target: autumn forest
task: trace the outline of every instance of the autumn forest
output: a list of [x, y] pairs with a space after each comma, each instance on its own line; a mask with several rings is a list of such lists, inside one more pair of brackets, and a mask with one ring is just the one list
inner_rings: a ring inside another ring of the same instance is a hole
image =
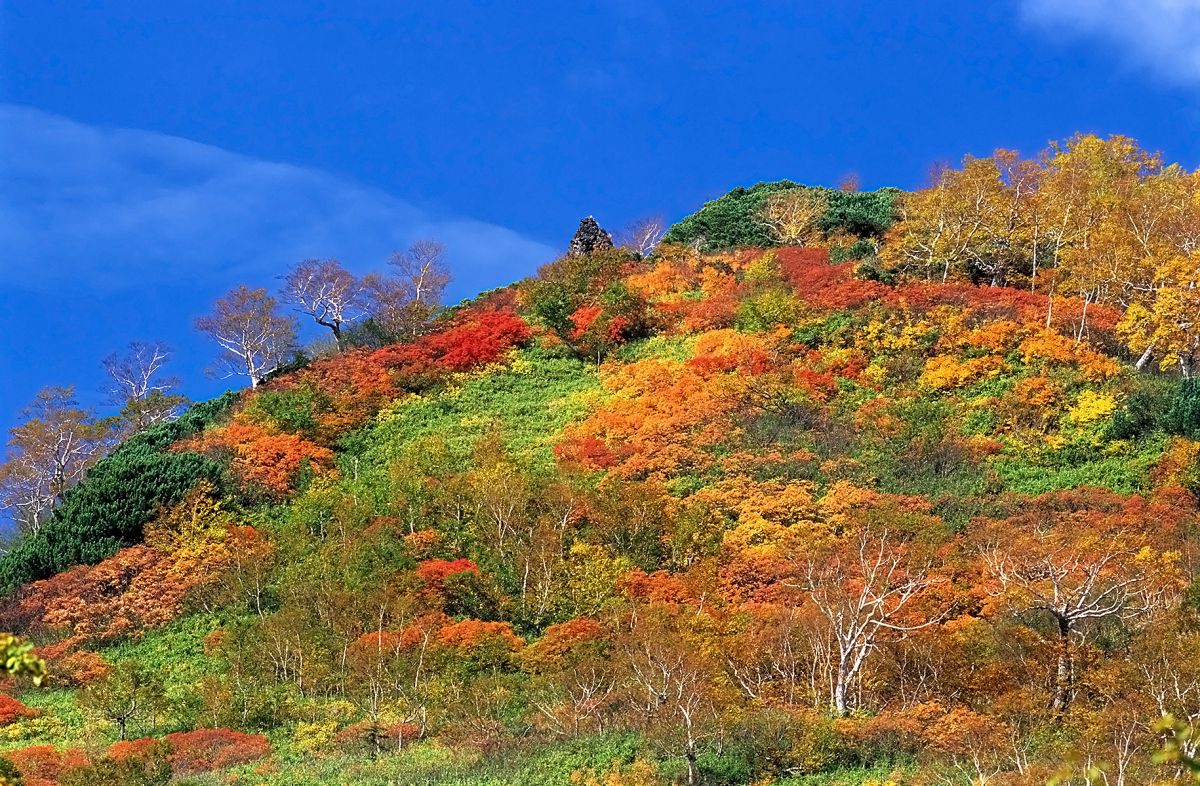
[[1169, 163], [1127, 138], [1079, 135], [1030, 156], [1004, 150], [935, 169], [923, 190], [810, 187], [783, 180], [733, 190], [672, 225], [646, 218], [613, 238], [587, 219], [567, 252], [532, 277], [454, 305], [442, 302], [452, 269], [437, 241], [417, 242], [376, 273], [358, 277], [333, 258], [298, 261], [270, 291], [236, 283], [194, 327], [212, 341], [216, 373], [242, 377], [249, 386], [206, 402], [183, 398], [166, 344], [142, 341], [107, 358], [112, 413], [81, 407], [70, 386], [44, 388], [10, 433], [0, 473], [0, 502], [17, 527], [0, 560], [0, 625], [8, 675], [0, 693], [0, 785], [567, 784], [606, 786], [1127, 785], [1200, 783], [1200, 174]]

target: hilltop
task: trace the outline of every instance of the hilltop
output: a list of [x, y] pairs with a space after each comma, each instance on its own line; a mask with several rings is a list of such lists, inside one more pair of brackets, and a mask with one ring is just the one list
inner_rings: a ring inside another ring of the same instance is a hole
[[433, 314], [407, 342], [354, 344], [270, 373], [254, 389], [226, 395], [134, 435], [93, 466], [43, 525], [0, 558], [0, 576], [9, 592], [0, 626], [33, 640], [50, 667], [48, 689], [13, 683], [0, 699], [0, 745], [27, 783], [495, 784], [732, 784], [1036, 783], [1096, 766], [1136, 782], [1183, 776], [1152, 764], [1158, 717], [1200, 718], [1200, 575], [1196, 493], [1200, 488], [1200, 389], [1190, 375], [1199, 342], [1179, 314], [1192, 308], [1200, 214], [1200, 176], [1164, 164], [1122, 138], [1078, 137], [1037, 162], [1006, 153], [965, 161], [923, 192], [847, 192], [780, 181], [733, 191], [672, 226], [652, 252], [615, 248], [558, 258], [533, 277]]

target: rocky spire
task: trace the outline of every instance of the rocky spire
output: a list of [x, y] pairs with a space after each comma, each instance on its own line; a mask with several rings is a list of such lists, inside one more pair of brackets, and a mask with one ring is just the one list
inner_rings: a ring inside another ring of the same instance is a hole
[[581, 256], [614, 248], [614, 244], [610, 234], [601, 228], [591, 215], [582, 220], [568, 248], [568, 256]]

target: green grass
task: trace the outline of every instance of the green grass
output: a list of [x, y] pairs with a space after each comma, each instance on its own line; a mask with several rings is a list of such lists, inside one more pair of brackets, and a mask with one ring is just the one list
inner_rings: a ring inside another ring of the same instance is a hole
[[1006, 489], [1034, 496], [1052, 491], [1083, 486], [1107, 488], [1120, 494], [1146, 493], [1152, 486], [1150, 472], [1161, 458], [1165, 440], [1157, 437], [1137, 444], [1135, 451], [1114, 455], [1104, 455], [1101, 447], [1075, 455], [1064, 461], [1056, 461], [1054, 455], [1032, 456], [1025, 452], [1007, 451], [992, 461], [991, 466], [1000, 476]]
[[691, 337], [685, 336], [668, 336], [662, 335], [632, 342], [621, 347], [614, 353], [613, 357], [623, 363], [630, 363], [653, 358], [660, 358], [682, 362], [691, 358], [693, 354]]
[[[635, 735], [615, 735], [533, 747], [503, 750], [486, 756], [473, 751], [454, 751], [435, 743], [423, 743], [397, 753], [387, 753], [375, 759], [337, 755], [246, 765], [233, 770], [238, 776], [237, 783], [247, 786], [445, 786], [560, 786], [571, 783], [574, 773], [601, 775], [615, 767], [628, 766], [642, 751]], [[862, 769], [850, 768], [789, 777], [773, 782], [780, 786], [865, 786], [904, 782], [905, 771], [886, 766]], [[670, 759], [657, 767], [664, 783], [683, 783], [683, 761]], [[229, 783], [227, 773], [212, 773], [180, 781], [177, 786], [217, 786]], [[709, 771], [707, 782], [733, 786], [749, 786], [750, 780], [727, 781]]]
[[179, 619], [162, 629], [148, 633], [139, 640], [126, 642], [101, 651], [105, 658], [111, 662], [132, 659], [165, 675], [168, 690], [191, 690], [201, 678], [221, 673], [221, 662], [204, 653], [204, 638], [222, 625], [222, 620], [214, 615], [199, 613]]
[[906, 782], [906, 776], [912, 772], [902, 769], [898, 770], [887, 767], [874, 767], [865, 769], [840, 769], [835, 771], [789, 777], [774, 781], [775, 786], [881, 786], [885, 784], [897, 784]]
[[428, 397], [402, 402], [381, 414], [374, 425], [354, 438], [351, 447], [367, 463], [382, 466], [401, 456], [408, 447], [426, 438], [442, 438], [453, 463], [465, 465], [474, 447], [484, 436], [498, 430], [511, 454], [548, 465], [560, 432], [567, 423], [584, 415], [588, 409], [583, 393], [600, 388], [595, 372], [575, 360], [536, 358], [523, 352], [509, 369], [466, 379], [461, 385]]
[[[203, 677], [220, 673], [221, 662], [204, 654], [203, 638], [219, 625], [218, 619], [206, 614], [197, 614], [180, 619], [161, 630], [148, 633], [141, 640], [127, 642], [102, 650], [101, 654], [111, 663], [131, 659], [150, 667], [163, 677], [167, 696], [166, 707], [155, 719], [133, 725], [130, 732], [135, 736], [150, 734], [158, 735], [195, 727], [196, 683]], [[20, 694], [21, 701], [39, 712], [38, 716], [0, 728], [0, 749], [7, 750], [33, 745], [51, 744], [59, 748], [96, 745], [103, 746], [116, 740], [115, 729], [109, 724], [89, 716], [78, 706], [78, 691], [62, 688], [42, 689], [30, 688]]]
[[38, 711], [38, 716], [16, 722], [0, 728], [0, 750], [11, 750], [33, 745], [51, 744], [60, 747], [77, 746], [104, 733], [96, 728], [78, 707], [75, 691], [68, 689], [32, 689], [21, 694], [19, 698], [27, 706]]

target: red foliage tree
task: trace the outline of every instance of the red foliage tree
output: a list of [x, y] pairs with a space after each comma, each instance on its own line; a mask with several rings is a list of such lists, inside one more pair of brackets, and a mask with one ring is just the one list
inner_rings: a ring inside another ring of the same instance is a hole
[[158, 739], [146, 737], [133, 740], [127, 740], [119, 741], [110, 745], [107, 751], [108, 757], [114, 761], [141, 760], [146, 758], [156, 751], [160, 743]]
[[479, 571], [477, 564], [468, 559], [460, 558], [453, 560], [430, 559], [419, 563], [417, 570], [417, 575], [427, 590], [438, 592], [443, 590], [446, 579], [452, 575], [470, 572], [478, 575]]
[[618, 583], [621, 590], [632, 600], [644, 603], [667, 604], [667, 605], [684, 604], [694, 599], [694, 593], [680, 577], [666, 571], [659, 571], [649, 574], [642, 570], [635, 569], [621, 578]]
[[64, 632], [76, 644], [102, 644], [164, 625], [182, 613], [191, 584], [173, 570], [173, 560], [155, 550], [144, 546], [133, 546], [94, 566], [80, 566], [51, 578], [31, 584], [27, 591], [42, 607], [41, 623], [50, 629]]
[[314, 404], [314, 416], [318, 426], [317, 435], [322, 444], [331, 444], [338, 436], [363, 424], [400, 393], [393, 372], [377, 354], [368, 350], [358, 349], [347, 351], [336, 357], [319, 360], [299, 371], [268, 383], [264, 388], [269, 391], [309, 391]]
[[473, 671], [495, 671], [505, 669], [511, 665], [513, 656], [524, 646], [524, 640], [517, 636], [508, 622], [487, 622], [474, 619], [467, 619], [442, 627], [437, 636], [437, 644], [443, 648], [449, 661]]
[[490, 310], [475, 312], [469, 311], [459, 316], [451, 326], [442, 331], [424, 336], [412, 343], [392, 345], [376, 351], [372, 358], [396, 370], [402, 380], [441, 375], [447, 372], [464, 372], [500, 361], [511, 350], [526, 343], [533, 334], [529, 325], [515, 313], [505, 310]]
[[605, 627], [595, 620], [587, 618], [576, 618], [563, 623], [555, 624], [548, 627], [542, 637], [528, 647], [523, 653], [522, 661], [527, 669], [536, 672], [547, 671], [567, 667], [578, 659], [580, 652], [596, 648], [604, 643], [609, 637]]
[[866, 281], [854, 278], [854, 262], [832, 264], [825, 249], [792, 247], [779, 249], [775, 252], [782, 279], [792, 287], [801, 299], [818, 308], [827, 309], [840, 309], [855, 308], [885, 296], [891, 289], [885, 285], [874, 281]]

